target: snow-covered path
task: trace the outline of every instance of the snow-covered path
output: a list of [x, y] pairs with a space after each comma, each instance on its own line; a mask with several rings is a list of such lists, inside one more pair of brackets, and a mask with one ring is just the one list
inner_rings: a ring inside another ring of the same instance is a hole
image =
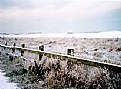
[[0, 89], [20, 89], [18, 88], [17, 88], [16, 84], [12, 83], [7, 82], [10, 80], [8, 78], [4, 76], [6, 74], [1, 72], [3, 71], [1, 69], [0, 71]]

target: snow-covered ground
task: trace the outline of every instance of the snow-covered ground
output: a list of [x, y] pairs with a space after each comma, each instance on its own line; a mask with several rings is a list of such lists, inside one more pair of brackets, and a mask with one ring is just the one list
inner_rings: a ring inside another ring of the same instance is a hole
[[[103, 62], [107, 62], [121, 65], [121, 31], [110, 31], [108, 32], [90, 33], [77, 33], [69, 34], [65, 33], [59, 34], [60, 33], [40, 34], [31, 34], [13, 35], [4, 35], [5, 38], [0, 40], [0, 44], [5, 44], [5, 41], [7, 41], [9, 46], [13, 45], [13, 43], [16, 43], [16, 46], [21, 46], [22, 43], [24, 43], [26, 48], [38, 49], [39, 45], [44, 44], [45, 48], [45, 51], [50, 52], [65, 54], [67, 54], [67, 48], [74, 48], [74, 56], [88, 59], [95, 60]], [[1, 37], [3, 37], [2, 35]]]
[[[76, 33], [70, 34], [64, 33], [60, 34], [60, 33], [42, 34], [31, 34], [13, 35], [1, 35], [0, 38], [0, 44], [5, 44], [6, 41], [8, 43], [6, 44], [10, 46], [14, 43], [16, 43], [16, 46], [21, 46], [22, 43], [24, 43], [26, 48], [38, 49], [39, 45], [44, 44], [45, 50], [45, 51], [50, 52], [65, 54], [67, 54], [67, 48], [74, 48], [74, 56], [93, 60], [100, 61], [121, 65], [121, 32], [119, 31], [111, 31], [109, 32], [91, 33]], [[0, 89], [16, 89], [15, 85], [14, 84], [10, 85], [12, 83], [8, 83], [8, 78], [4, 77], [4, 75], [0, 70], [0, 81], [2, 81], [4, 82], [0, 82]], [[35, 57], [34, 55], [28, 54], [26, 55]], [[7, 86], [4, 86], [5, 85]], [[8, 86], [10, 87], [7, 87]], [[11, 87], [13, 88], [10, 88]]]
[[[41, 37], [62, 37], [60, 38], [67, 37], [74, 37], [87, 38], [121, 38], [121, 31], [106, 31], [108, 32], [104, 32], [92, 33], [69, 33], [71, 34], [63, 33], [46, 33], [32, 34], [26, 34], [14, 35], [10, 34], [12, 35], [4, 35], [4, 37], [21, 37], [19, 38], [24, 37], [28, 37], [32, 38]], [[0, 37], [3, 37], [3, 35], [0, 35]]]
[[3, 76], [6, 74], [1, 72], [3, 71], [1, 69], [0, 71], [0, 89], [20, 89], [18, 88], [17, 88], [16, 84], [12, 83], [9, 83], [9, 81], [8, 77]]

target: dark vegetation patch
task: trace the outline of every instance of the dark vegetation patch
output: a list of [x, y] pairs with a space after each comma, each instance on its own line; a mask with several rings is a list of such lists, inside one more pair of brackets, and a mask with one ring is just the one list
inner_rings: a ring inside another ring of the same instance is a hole
[[19, 57], [12, 57], [12, 61], [10, 55], [2, 54], [0, 56], [0, 68], [5, 72], [7, 77], [10, 77], [10, 82], [14, 82], [18, 84], [18, 88], [19, 87], [22, 89], [73, 89], [108, 89], [106, 88], [113, 89], [121, 89], [121, 74], [119, 73], [115, 73], [111, 71], [110, 72], [106, 70], [85, 65], [81, 64], [76, 64], [70, 61], [63, 60], [57, 59], [52, 59], [55, 61], [47, 61], [51, 59], [44, 58], [46, 59], [42, 58], [39, 65], [35, 60], [33, 66], [29, 66], [28, 70], [24, 68], [23, 61], [23, 59]]
[[117, 51], [121, 51], [121, 47], [120, 47], [115, 50]]

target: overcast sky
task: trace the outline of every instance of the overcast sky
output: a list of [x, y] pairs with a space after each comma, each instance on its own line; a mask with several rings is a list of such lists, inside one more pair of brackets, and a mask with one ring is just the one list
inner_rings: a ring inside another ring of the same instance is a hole
[[121, 30], [121, 1], [119, 0], [114, 0], [116, 1], [110, 0], [0, 0], [0, 32], [13, 33], [18, 33], [37, 32], [91, 32], [115, 30]]

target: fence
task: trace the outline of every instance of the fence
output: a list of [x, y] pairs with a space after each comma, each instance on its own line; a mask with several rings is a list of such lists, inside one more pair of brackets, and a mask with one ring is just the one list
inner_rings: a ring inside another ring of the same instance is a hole
[[[110, 71], [114, 71], [120, 73], [121, 71], [121, 66], [119, 65], [112, 64], [103, 62], [99, 62], [99, 61], [92, 60], [81, 58], [75, 57], [72, 55], [70, 54], [72, 53], [66, 53], [71, 55], [56, 54], [58, 53], [45, 52], [43, 48], [45, 46], [41, 46], [40, 45], [39, 50], [25, 48], [25, 44], [22, 44], [22, 47], [19, 47], [15, 46], [15, 44], [12, 46], [7, 46], [7, 44], [3, 45], [0, 45], [0, 50], [3, 52], [10, 53], [16, 55], [22, 56], [26, 58], [31, 60], [32, 59], [37, 60], [41, 60], [42, 56], [47, 56], [47, 57], [55, 59], [55, 58], [58, 59], [62, 60], [62, 59], [71, 61], [75, 63], [80, 63], [91, 66], [102, 68], [106, 69]], [[70, 49], [69, 52], [71, 52]], [[73, 52], [73, 49], [72, 50]]]

